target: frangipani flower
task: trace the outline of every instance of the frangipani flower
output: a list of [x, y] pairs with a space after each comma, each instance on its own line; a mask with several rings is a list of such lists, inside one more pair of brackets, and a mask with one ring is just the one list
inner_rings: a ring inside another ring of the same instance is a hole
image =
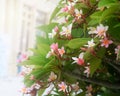
[[64, 47], [60, 48], [62, 49], [58, 49], [58, 50], [59, 53], [62, 57], [65, 52]]
[[54, 52], [51, 48], [51, 51], [48, 52], [46, 56], [46, 58], [48, 58], [54, 54]]
[[88, 45], [83, 45], [89, 48], [96, 46], [95, 45], [93, 38], [91, 41], [88, 41]]
[[57, 75], [53, 72], [51, 72], [51, 73], [48, 80], [49, 82], [53, 81], [57, 79]]
[[106, 37], [106, 31], [108, 30], [108, 26], [103, 26], [101, 23], [98, 27], [97, 25], [96, 31], [97, 37]]
[[78, 63], [76, 64], [83, 65], [84, 63], [84, 58], [83, 60], [84, 53], [83, 52], [81, 53], [80, 54], [78, 58], [77, 57], [73, 57], [71, 58], [75, 61], [72, 63]]
[[117, 61], [120, 57], [120, 45], [118, 45], [116, 49], [115, 47], [115, 54], [117, 55], [116, 59]]
[[86, 76], [89, 77], [90, 73], [90, 67], [88, 66], [86, 67], [85, 68], [84, 73], [88, 75]]
[[55, 43], [51, 44], [50, 48], [54, 51], [58, 50], [58, 43]]
[[75, 9], [75, 15], [77, 19], [80, 19], [81, 18], [83, 13], [81, 9], [80, 11], [77, 9]]
[[65, 5], [61, 10], [63, 12], [68, 12], [69, 10], [69, 6]]
[[19, 91], [25, 94], [29, 91], [26, 89], [28, 88], [24, 87]]
[[88, 30], [91, 30], [87, 33], [90, 34], [96, 34], [96, 28], [94, 27], [89, 27]]
[[92, 85], [90, 85], [86, 87], [87, 91], [87, 93], [91, 93], [93, 90]]
[[109, 39], [105, 38], [99, 41], [101, 41], [101, 46], [105, 46], [106, 48], [110, 47], [108, 46], [114, 42], [111, 40], [107, 40]]
[[80, 83], [78, 81], [77, 83], [72, 85], [73, 90], [77, 92], [80, 88], [78, 84]]
[[52, 31], [52, 33], [48, 33], [48, 37], [50, 38], [54, 38], [54, 37], [57, 33], [59, 30], [58, 26], [56, 26]]
[[65, 92], [67, 89], [67, 85], [63, 82], [60, 83], [62, 84], [58, 84], [59, 88], [59, 91], [61, 91]]
[[72, 35], [71, 34], [72, 24], [71, 24], [66, 27], [63, 26], [62, 29], [64, 31], [60, 32], [60, 35], [63, 35], [67, 37]]

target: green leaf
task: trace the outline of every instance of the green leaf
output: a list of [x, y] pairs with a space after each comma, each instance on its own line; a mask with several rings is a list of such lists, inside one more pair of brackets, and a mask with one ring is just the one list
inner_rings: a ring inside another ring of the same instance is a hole
[[42, 87], [39, 91], [38, 89], [38, 96], [42, 96], [42, 95], [46, 89], [42, 89]]
[[52, 29], [59, 23], [49, 23], [51, 24], [43, 25], [37, 28], [44, 32], [48, 33], [52, 32]]
[[91, 38], [76, 38], [78, 39], [73, 39], [68, 42], [67, 46], [72, 49], [76, 49], [81, 47], [87, 43], [89, 39], [90, 41], [91, 39]]
[[94, 58], [96, 59], [93, 59], [89, 61], [90, 65], [90, 75], [92, 76], [94, 73], [99, 67], [101, 63], [101, 59]]
[[115, 3], [115, 0], [100, 0], [98, 4], [98, 7], [106, 7], [110, 6], [110, 5]]
[[75, 38], [82, 37], [83, 33], [83, 29], [81, 28], [75, 28], [77, 29], [73, 29], [71, 35], [72, 33], [73, 38]]
[[[101, 58], [104, 58], [105, 52], [105, 48], [100, 48], [97, 53], [96, 56], [95, 58], [95, 56], [91, 56], [91, 58], [88, 62], [90, 63], [90, 71], [91, 77], [93, 75], [95, 71], [99, 68], [102, 61]], [[98, 56], [98, 57], [97, 58], [97, 56]]]
[[103, 11], [96, 11], [98, 12], [94, 12], [90, 17], [93, 19], [100, 19], [101, 15], [102, 15]]
[[102, 15], [100, 19], [100, 21], [103, 21], [110, 17], [113, 17], [115, 12], [119, 10], [120, 10], [120, 5], [118, 4], [115, 5], [109, 8], [104, 11], [103, 11]]

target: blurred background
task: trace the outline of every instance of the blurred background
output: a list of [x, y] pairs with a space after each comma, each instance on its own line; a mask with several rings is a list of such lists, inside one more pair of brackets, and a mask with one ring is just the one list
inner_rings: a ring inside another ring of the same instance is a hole
[[[36, 27], [40, 25], [48, 23], [50, 16], [52, 12], [56, 6], [59, 0], [0, 0], [0, 42], [0, 84], [2, 85], [0, 89], [0, 96], [22, 96], [20, 95], [15, 95], [15, 89], [17, 92], [17, 84], [20, 85], [21, 85], [21, 78], [19, 81], [17, 76], [20, 71], [20, 67], [17, 67], [17, 63], [21, 61], [19, 61], [19, 56], [22, 54], [28, 54], [28, 48], [33, 48], [35, 45], [36, 35], [44, 35], [43, 33], [39, 31]], [[11, 88], [13, 91], [13, 93], [9, 93], [8, 90], [10, 91]], [[6, 92], [10, 95], [4, 95], [7, 93], [4, 92]], [[9, 85], [12, 84], [14, 85]], [[12, 87], [14, 86], [15, 88]]]

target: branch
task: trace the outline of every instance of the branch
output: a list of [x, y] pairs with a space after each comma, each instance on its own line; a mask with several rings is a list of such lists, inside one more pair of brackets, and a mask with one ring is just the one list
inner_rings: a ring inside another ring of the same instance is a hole
[[65, 74], [79, 80], [87, 82], [96, 84], [102, 86], [113, 89], [120, 89], [120, 84], [111, 83], [107, 81], [94, 79], [95, 78], [88, 78], [84, 76], [77, 74], [78, 73], [65, 72]]

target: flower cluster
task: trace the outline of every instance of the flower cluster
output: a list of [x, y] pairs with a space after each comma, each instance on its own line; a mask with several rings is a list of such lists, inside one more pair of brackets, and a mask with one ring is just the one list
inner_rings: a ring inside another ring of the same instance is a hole
[[[46, 95], [53, 94], [53, 93], [62, 96], [74, 96], [78, 95], [82, 93], [85, 96], [93, 96], [108, 89], [110, 84], [111, 89], [119, 89], [115, 92], [119, 91], [120, 87], [114, 84], [118, 83], [120, 80], [118, 73], [120, 73], [119, 63], [120, 57], [120, 45], [118, 36], [116, 35], [119, 29], [118, 21], [116, 21], [116, 26], [112, 25], [113, 20], [119, 20], [117, 13], [120, 11], [111, 12], [112, 5], [118, 7], [118, 5], [112, 3], [108, 4], [104, 4], [103, 0], [62, 0], [59, 4], [52, 17], [57, 21], [55, 22], [50, 21], [50, 24], [46, 25], [50, 29], [47, 35], [45, 40], [49, 40], [49, 42], [44, 42], [40, 41], [40, 48], [38, 47], [34, 50], [33, 50], [35, 54], [33, 56], [30, 60], [28, 60], [29, 65], [33, 65], [32, 70], [27, 72], [26, 78], [30, 80], [30, 82], [36, 82], [29, 88], [23, 88], [23, 93], [31, 93], [37, 90], [38, 91], [43, 88], [48, 88], [49, 90], [47, 93], [45, 90]], [[111, 32], [116, 28], [117, 32]], [[111, 69], [115, 70], [117, 71], [112, 71], [111, 73]], [[47, 27], [45, 27], [40, 29], [44, 30], [43, 29]], [[118, 19], [113, 19], [116, 18]]]
[[48, 58], [53, 55], [56, 56], [60, 57], [58, 56], [62, 57], [65, 52], [64, 47], [58, 48], [58, 43], [53, 43], [52, 45], [51, 43], [50, 49], [51, 47], [51, 52], [50, 50], [46, 56], [46, 58]]

